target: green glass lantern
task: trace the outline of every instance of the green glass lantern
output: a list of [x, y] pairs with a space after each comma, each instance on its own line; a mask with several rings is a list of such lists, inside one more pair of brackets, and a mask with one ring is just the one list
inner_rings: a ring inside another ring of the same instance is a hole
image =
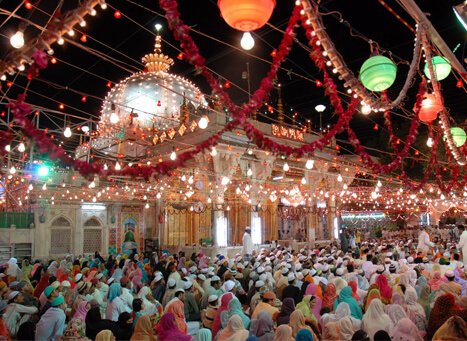
[[[451, 66], [449, 62], [446, 58], [440, 56], [436, 56], [432, 58], [432, 60], [433, 70], [437, 80], [440, 81], [446, 78], [450, 74], [451, 70]], [[424, 69], [424, 73], [428, 79], [431, 79], [431, 76], [429, 72], [428, 65], [426, 62]]]
[[454, 143], [456, 147], [461, 147], [466, 141], [467, 137], [466, 133], [462, 128], [456, 127], [452, 127], [450, 130], [452, 137]]
[[368, 90], [372, 91], [379, 92], [383, 91], [387, 89], [394, 83], [396, 76], [397, 71], [397, 67], [393, 61], [386, 57], [379, 55], [371, 57], [365, 61], [360, 70], [360, 79], [362, 83]]

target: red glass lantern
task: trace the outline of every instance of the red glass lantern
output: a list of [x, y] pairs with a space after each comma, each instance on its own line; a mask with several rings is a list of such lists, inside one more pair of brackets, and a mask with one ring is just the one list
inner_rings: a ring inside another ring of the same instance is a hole
[[228, 25], [238, 30], [246, 32], [256, 30], [264, 26], [271, 16], [276, 4], [276, 0], [218, 0], [218, 5], [221, 15]]
[[433, 94], [426, 94], [424, 99], [422, 100], [421, 107], [419, 113], [419, 117], [421, 121], [429, 123], [436, 119], [439, 112], [443, 110], [443, 106], [440, 100]]

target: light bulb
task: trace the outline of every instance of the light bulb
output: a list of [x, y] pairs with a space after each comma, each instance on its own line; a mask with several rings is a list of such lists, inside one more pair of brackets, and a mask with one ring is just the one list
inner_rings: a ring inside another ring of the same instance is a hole
[[70, 127], [66, 127], [63, 134], [66, 138], [68, 138], [72, 136], [72, 132]]
[[242, 37], [240, 43], [241, 47], [245, 50], [250, 50], [254, 47], [255, 43], [255, 42], [250, 32], [245, 32]]
[[65, 41], [64, 40], [61, 36], [57, 41], [58, 46], [59, 45], [63, 45]]
[[185, 182], [186, 181], [186, 177], [187, 176], [183, 175], [182, 174], [181, 181]]
[[338, 183], [339, 182], [342, 182], [343, 180], [342, 176], [341, 175], [340, 173], [337, 178]]
[[150, 206], [149, 203], [146, 203], [145, 206], [146, 209], [149, 209]]
[[307, 182], [306, 178], [304, 177], [302, 177], [301, 182], [302, 185], [305, 185]]
[[5, 146], [5, 151], [10, 152], [11, 151], [11, 147], [9, 144]]
[[34, 190], [33, 189], [33, 185], [31, 184], [29, 184], [28, 189], [30, 191]]
[[217, 149], [214, 147], [212, 147], [211, 153], [210, 153], [213, 157], [217, 155]]
[[426, 145], [431, 148], [433, 146], [434, 142], [432, 138], [430, 136], [427, 140]]
[[248, 177], [251, 177], [253, 174], [252, 169], [248, 167], [247, 174]]
[[72, 37], [75, 35], [75, 31], [72, 29], [71, 28], [68, 32], [68, 35]]
[[119, 116], [114, 112], [112, 112], [110, 116], [110, 123], [115, 124], [117, 124], [119, 121]]
[[209, 197], [208, 196], [207, 203], [212, 203], [212, 199]]
[[10, 43], [14, 48], [19, 49], [23, 47], [25, 42], [24, 41], [24, 35], [22, 31], [17, 31], [10, 39]]
[[379, 180], [378, 179], [377, 186], [378, 187], [382, 187], [382, 182]]
[[90, 129], [89, 126], [85, 125], [84, 124], [81, 128], [81, 129], [84, 133], [88, 133]]
[[223, 176], [221, 180], [221, 184], [224, 186], [226, 186], [230, 181], [230, 179], [228, 177], [224, 176]]
[[106, 162], [103, 167], [104, 170], [108, 170], [108, 166]]
[[24, 152], [26, 148], [25, 147], [24, 143], [21, 142], [18, 147], [18, 151], [22, 153]]
[[12, 166], [9, 171], [10, 174], [15, 174], [17, 170], [16, 169], [14, 166]]
[[312, 169], [314, 165], [314, 160], [308, 159], [305, 165], [305, 167], [308, 169]]
[[174, 151], [176, 150], [172, 151], [170, 155], [170, 159], [173, 161], [176, 160], [177, 156], [176, 152]]
[[102, 10], [106, 10], [107, 8], [107, 4], [104, 2], [102, 2], [100, 6]]
[[18, 68], [19, 71], [24, 71], [25, 69], [25, 65], [23, 64], [21, 64]]
[[190, 184], [193, 184], [194, 181], [193, 176], [190, 176], [188, 180], [189, 185]]
[[207, 117], [208, 116], [202, 116], [198, 122], [198, 125], [200, 129], [206, 129], [208, 125], [209, 121]]
[[121, 171], [121, 166], [119, 162], [117, 161], [116, 165], [115, 166], [115, 170], [119, 171], [120, 169]]
[[362, 110], [360, 110], [363, 115], [369, 115], [371, 113], [372, 109], [370, 105], [366, 104], [362, 104], [361, 109]]
[[289, 171], [290, 168], [287, 162], [285, 164], [284, 162], [283, 169], [285, 172]]
[[47, 186], [45, 182], [42, 187], [42, 190], [47, 190]]

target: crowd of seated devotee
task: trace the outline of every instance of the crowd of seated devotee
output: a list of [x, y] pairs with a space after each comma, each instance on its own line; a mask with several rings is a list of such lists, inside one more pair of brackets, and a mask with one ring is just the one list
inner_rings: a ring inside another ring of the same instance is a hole
[[187, 255], [182, 252], [172, 254], [164, 250], [145, 255], [141, 253], [111, 255], [105, 259], [97, 252], [88, 257], [71, 255], [45, 260], [11, 259], [2, 267], [0, 275], [0, 338], [7, 340], [128, 340], [136, 341], [155, 340], [243, 341], [248, 340], [274, 341], [339, 340], [406, 340], [410, 341], [433, 340], [467, 340], [467, 272], [464, 265], [467, 260], [467, 231], [459, 225], [459, 238], [455, 241], [436, 240], [425, 228], [417, 229], [418, 235], [399, 238], [388, 236], [378, 239], [356, 239], [344, 246], [334, 243], [315, 248], [307, 247], [297, 250], [278, 245], [254, 250], [253, 245], [230, 259], [221, 253], [212, 258], [200, 252]]

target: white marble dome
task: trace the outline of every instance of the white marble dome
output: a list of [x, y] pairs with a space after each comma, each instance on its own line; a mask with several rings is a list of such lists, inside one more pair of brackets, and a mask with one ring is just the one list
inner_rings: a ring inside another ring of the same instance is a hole
[[107, 95], [103, 103], [102, 114], [98, 130], [102, 133], [107, 130], [114, 131], [134, 127], [144, 129], [152, 129], [163, 130], [180, 125], [180, 108], [185, 98], [187, 106], [190, 102], [195, 108], [208, 105], [200, 90], [190, 81], [180, 76], [168, 72], [173, 60], [161, 52], [161, 38], [157, 35], [155, 47], [155, 52], [147, 55], [142, 59], [146, 66], [144, 71], [131, 75], [114, 86]]
[[100, 124], [101, 128], [115, 128], [119, 129], [127, 127], [131, 124], [131, 116], [133, 116], [133, 125], [145, 129], [151, 129], [154, 127], [159, 130], [163, 130], [180, 125], [180, 108], [185, 97], [187, 104], [192, 103], [195, 107], [206, 106], [206, 101], [200, 91], [194, 84], [182, 77], [162, 71], [156, 72], [141, 72], [130, 76], [113, 87], [108, 94], [104, 102]]

